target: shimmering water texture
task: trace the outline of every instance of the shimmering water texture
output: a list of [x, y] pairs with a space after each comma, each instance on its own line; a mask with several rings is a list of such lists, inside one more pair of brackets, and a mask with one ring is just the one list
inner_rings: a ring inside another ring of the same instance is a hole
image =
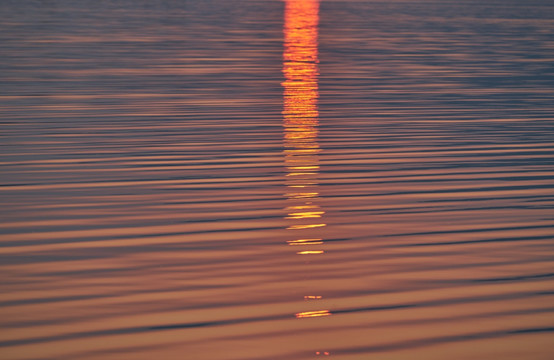
[[346, 360], [498, 360], [549, 360], [554, 358], [554, 2], [537, 0], [386, 1], [250, 0], [108, 0], [0, 1], [2, 55], [0, 59], [1, 165], [0, 182], [0, 359], [76, 359], [299, 360], [324, 358]]

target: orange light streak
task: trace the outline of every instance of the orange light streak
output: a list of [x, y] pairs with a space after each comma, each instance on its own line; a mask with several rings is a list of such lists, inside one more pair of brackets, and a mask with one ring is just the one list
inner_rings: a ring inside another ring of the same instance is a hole
[[291, 170], [315, 170], [319, 169], [319, 166], [293, 166], [288, 168]]
[[312, 228], [324, 227], [328, 224], [322, 223], [321, 224], [317, 224], [293, 225], [292, 225], [286, 228], [288, 229], [293, 230], [307, 229]]
[[307, 205], [303, 205], [289, 206], [285, 209], [290, 210], [295, 210], [312, 209], [317, 209], [320, 207], [317, 205], [311, 205], [305, 204]]
[[324, 213], [323, 211], [320, 211], [316, 212], [301, 212], [289, 213], [289, 216], [285, 218], [290, 219], [294, 219], [313, 218], [320, 218]]
[[317, 172], [292, 172], [286, 175], [287, 176], [295, 176], [312, 175], [317, 174]]
[[303, 312], [295, 314], [296, 318], [304, 318], [319, 317], [332, 315], [332, 313], [328, 310], [322, 310], [318, 311], [311, 311]]
[[[319, 0], [286, 0], [284, 33], [285, 39], [285, 47], [283, 57], [283, 73], [286, 79], [282, 84], [284, 89], [283, 112], [285, 166], [287, 170], [286, 178], [287, 188], [306, 188], [307, 191], [290, 191], [285, 194], [288, 200], [293, 201], [294, 205], [286, 207], [288, 213], [285, 219], [295, 220], [322, 218], [325, 213], [319, 206], [311, 203], [319, 198], [318, 183], [320, 147], [317, 140], [319, 123], [318, 102], [319, 93], [318, 88], [318, 44]], [[290, 245], [322, 245], [324, 240], [318, 237], [311, 238], [307, 238], [286, 241]], [[290, 230], [302, 230], [308, 232], [312, 229], [326, 227], [325, 223], [292, 224], [286, 228]], [[295, 314], [296, 318], [318, 317], [331, 315], [329, 310], [303, 312]], [[324, 250], [304, 250], [295, 253], [299, 255], [317, 255], [324, 254]], [[304, 300], [314, 300], [321, 299], [321, 295], [305, 295]]]
[[322, 254], [325, 252], [322, 250], [306, 250], [308, 251], [303, 251], [297, 252], [297, 254], [302, 255], [313, 255]]
[[[284, 106], [283, 111], [285, 132], [284, 136], [286, 163], [289, 170], [287, 176], [298, 177], [315, 177], [319, 168], [317, 157], [313, 156], [320, 150], [317, 142], [318, 128], [318, 108], [317, 103], [318, 95], [318, 44], [317, 40], [319, 16], [319, 0], [286, 0], [284, 32], [285, 41], [283, 59], [283, 73], [286, 79], [282, 84], [284, 91]], [[304, 170], [314, 170], [308, 173]], [[296, 187], [304, 184], [295, 184]]]
[[316, 245], [323, 244], [323, 243], [322, 239], [298, 239], [296, 240], [292, 240], [286, 241], [290, 244], [289, 245], [297, 246], [295, 245]]

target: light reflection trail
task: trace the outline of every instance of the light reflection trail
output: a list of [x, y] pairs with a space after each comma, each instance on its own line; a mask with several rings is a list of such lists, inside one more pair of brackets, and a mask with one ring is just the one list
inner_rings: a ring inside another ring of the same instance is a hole
[[286, 229], [295, 230], [305, 229], [323, 227], [327, 225], [325, 223], [321, 223], [319, 224], [307, 224], [291, 225]]
[[325, 252], [322, 250], [308, 250], [304, 251], [301, 251], [297, 252], [297, 254], [302, 255], [311, 255], [318, 254], [322, 254]]
[[[301, 245], [307, 247], [295, 254], [305, 256], [321, 256], [326, 252], [320, 248], [324, 243], [323, 239], [313, 233], [328, 225], [322, 220], [325, 212], [316, 202], [319, 198], [318, 181], [320, 148], [317, 140], [318, 132], [318, 44], [319, 0], [286, 0], [284, 31], [285, 42], [284, 46], [283, 69], [285, 80], [282, 84], [284, 89], [284, 144], [285, 165], [287, 170], [286, 183], [289, 190], [285, 195], [292, 204], [286, 207], [287, 214], [285, 218], [293, 222], [286, 229], [295, 231], [301, 237], [286, 242], [290, 245]], [[333, 314], [328, 310], [313, 310], [294, 314], [297, 319], [327, 316]], [[322, 295], [304, 295], [304, 301], [322, 300]]]
[[322, 239], [299, 239], [295, 240], [291, 240], [287, 241], [289, 245], [319, 245], [323, 244], [323, 243]]
[[321, 310], [319, 311], [310, 311], [298, 313], [296, 315], [297, 318], [304, 318], [317, 317], [328, 316], [332, 314], [327, 310]]
[[[317, 41], [319, 14], [319, 0], [287, 0], [285, 9], [283, 71], [286, 80], [282, 83], [284, 90], [284, 128], [285, 164], [287, 171], [287, 186], [291, 191], [284, 195], [296, 204], [287, 207], [288, 214], [287, 219], [298, 220], [302, 223], [293, 223], [288, 229], [294, 230], [321, 227], [327, 224], [319, 222], [313, 225], [310, 219], [321, 218], [325, 212], [312, 202], [320, 196], [317, 190], [318, 182], [319, 161], [318, 156], [320, 149], [317, 139], [318, 129], [318, 109], [317, 105], [318, 93], [318, 45]], [[293, 191], [297, 188], [304, 188], [301, 192]]]

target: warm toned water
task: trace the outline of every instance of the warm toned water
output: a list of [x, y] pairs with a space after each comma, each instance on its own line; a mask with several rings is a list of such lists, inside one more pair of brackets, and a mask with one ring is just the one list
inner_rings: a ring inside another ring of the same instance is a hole
[[550, 1], [300, 1], [166, 0], [152, 1], [0, 1], [1, 88], [0, 359], [89, 359], [294, 360], [318, 358], [355, 359], [552, 359], [554, 355], [554, 4]]

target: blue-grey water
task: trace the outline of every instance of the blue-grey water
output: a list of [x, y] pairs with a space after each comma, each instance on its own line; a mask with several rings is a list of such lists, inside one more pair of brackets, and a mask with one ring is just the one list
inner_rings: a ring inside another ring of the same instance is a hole
[[328, 357], [340, 360], [469, 359], [546, 360], [553, 359], [554, 298], [554, 2], [547, 0], [374, 1], [370, 0], [136, 0], [6, 0], [0, 2], [0, 359], [86, 359], [297, 360]]

